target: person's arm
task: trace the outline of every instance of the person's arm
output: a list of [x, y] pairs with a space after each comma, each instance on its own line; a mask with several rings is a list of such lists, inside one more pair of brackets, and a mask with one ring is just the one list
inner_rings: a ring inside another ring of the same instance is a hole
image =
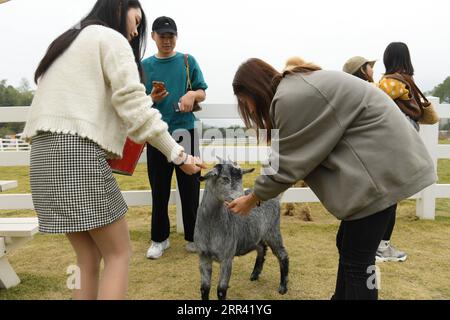
[[193, 96], [194, 96], [195, 102], [200, 103], [204, 102], [206, 99], [206, 94], [205, 90], [201, 89], [200, 89], [196, 91], [190, 91]]
[[253, 191], [252, 193], [235, 200], [231, 203], [225, 203], [232, 212], [244, 215], [248, 215], [251, 211], [251, 210], [261, 203], [259, 199], [255, 194]]
[[194, 107], [195, 102], [196, 103], [200, 103], [206, 100], [206, 93], [203, 89], [199, 89], [201, 90], [187, 92], [180, 100], [181, 105], [180, 107], [180, 111], [184, 113], [192, 112]]
[[112, 104], [115, 110], [124, 123], [127, 128], [129, 138], [137, 143], [143, 143], [147, 142], [162, 152], [170, 162], [181, 164], [186, 163], [181, 168], [185, 170], [190, 174], [198, 172], [201, 169], [195, 164], [201, 165], [201, 161], [188, 156], [184, 153], [183, 147], [177, 144], [168, 131], [168, 125], [161, 119], [161, 115], [159, 111], [151, 107], [152, 103], [151, 98], [147, 96], [145, 87], [140, 81], [138, 70], [133, 53], [129, 44], [125, 38], [118, 33], [112, 32], [108, 32], [103, 38], [101, 42], [102, 66], [105, 77], [110, 84], [112, 92]]

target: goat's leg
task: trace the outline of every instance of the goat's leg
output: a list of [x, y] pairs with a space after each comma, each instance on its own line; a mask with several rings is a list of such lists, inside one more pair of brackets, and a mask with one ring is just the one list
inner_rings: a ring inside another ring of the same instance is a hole
[[252, 273], [250, 280], [254, 281], [258, 280], [261, 273], [262, 272], [266, 254], [267, 250], [267, 246], [264, 242], [260, 242], [257, 246], [256, 251], [257, 249], [257, 256], [253, 272]]
[[280, 280], [279, 293], [283, 295], [287, 293], [288, 289], [287, 287], [288, 283], [289, 261], [288, 254], [283, 245], [281, 235], [277, 236], [268, 243], [272, 251], [277, 258], [280, 266]]
[[212, 260], [204, 255], [200, 255], [200, 262], [201, 284], [201, 292], [202, 300], [209, 300], [209, 297], [211, 285], [212, 265]]
[[219, 283], [217, 291], [218, 299], [221, 300], [226, 300], [227, 292], [231, 275], [232, 271], [232, 259], [228, 260], [225, 260], [221, 262], [220, 269], [220, 276]]

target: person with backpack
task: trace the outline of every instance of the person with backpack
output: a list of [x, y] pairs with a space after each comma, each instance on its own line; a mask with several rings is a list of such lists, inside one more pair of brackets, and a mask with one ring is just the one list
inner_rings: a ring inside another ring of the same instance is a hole
[[[157, 53], [141, 62], [146, 78], [147, 93], [151, 95], [155, 108], [161, 112], [163, 120], [169, 124], [169, 132], [173, 134], [186, 151], [194, 156], [199, 156], [199, 138], [195, 128], [196, 119], [193, 112], [197, 111], [198, 105], [206, 99], [206, 91], [208, 87], [205, 81], [199, 65], [193, 56], [175, 51], [178, 34], [178, 29], [174, 20], [170, 17], [162, 16], [155, 20], [152, 27], [152, 36], [157, 48]], [[171, 190], [173, 172], [175, 169], [181, 200], [187, 252], [196, 252], [194, 241], [194, 230], [199, 202], [200, 188], [199, 175], [188, 176], [175, 164], [167, 161], [163, 154], [151, 145], [147, 147], [148, 168], [148, 176], [152, 191], [151, 245], [147, 252], [147, 259], [159, 259], [170, 246], [170, 223], [168, 213], [168, 206]]]

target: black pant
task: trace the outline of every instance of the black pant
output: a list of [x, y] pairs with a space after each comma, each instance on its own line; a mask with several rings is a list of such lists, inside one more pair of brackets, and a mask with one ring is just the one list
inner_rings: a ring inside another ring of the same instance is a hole
[[[162, 242], [169, 238], [170, 230], [170, 224], [168, 214], [168, 204], [170, 197], [173, 171], [175, 168], [182, 206], [182, 214], [186, 241], [193, 242], [197, 211], [199, 204], [200, 184], [199, 180], [200, 174], [190, 176], [186, 174], [178, 167], [172, 163], [168, 163], [167, 159], [160, 151], [149, 145], [147, 147], [147, 157], [148, 175], [152, 191], [152, 211], [151, 234], [151, 240], [157, 242]], [[185, 152], [199, 157], [199, 140], [193, 129], [179, 134], [174, 133], [174, 138], [185, 148]]]
[[393, 209], [390, 215], [388, 225], [385, 233], [382, 239], [382, 240], [389, 241], [390, 241], [394, 228], [396, 220], [396, 216], [397, 204], [393, 206]]
[[378, 290], [376, 285], [375, 268], [375, 254], [381, 240], [385, 233], [393, 213], [395, 214], [396, 204], [382, 211], [365, 218], [354, 221], [343, 221], [340, 226], [336, 239], [336, 243], [340, 256], [335, 293], [332, 299], [339, 300], [374, 300], [378, 299]]

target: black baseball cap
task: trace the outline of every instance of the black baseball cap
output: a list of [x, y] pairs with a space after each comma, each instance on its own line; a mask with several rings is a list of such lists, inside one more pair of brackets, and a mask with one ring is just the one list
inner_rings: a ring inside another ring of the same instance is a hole
[[164, 16], [157, 18], [154, 22], [152, 27], [152, 31], [157, 33], [158, 34], [170, 33], [176, 35], [177, 35], [177, 26], [174, 20], [169, 17]]

